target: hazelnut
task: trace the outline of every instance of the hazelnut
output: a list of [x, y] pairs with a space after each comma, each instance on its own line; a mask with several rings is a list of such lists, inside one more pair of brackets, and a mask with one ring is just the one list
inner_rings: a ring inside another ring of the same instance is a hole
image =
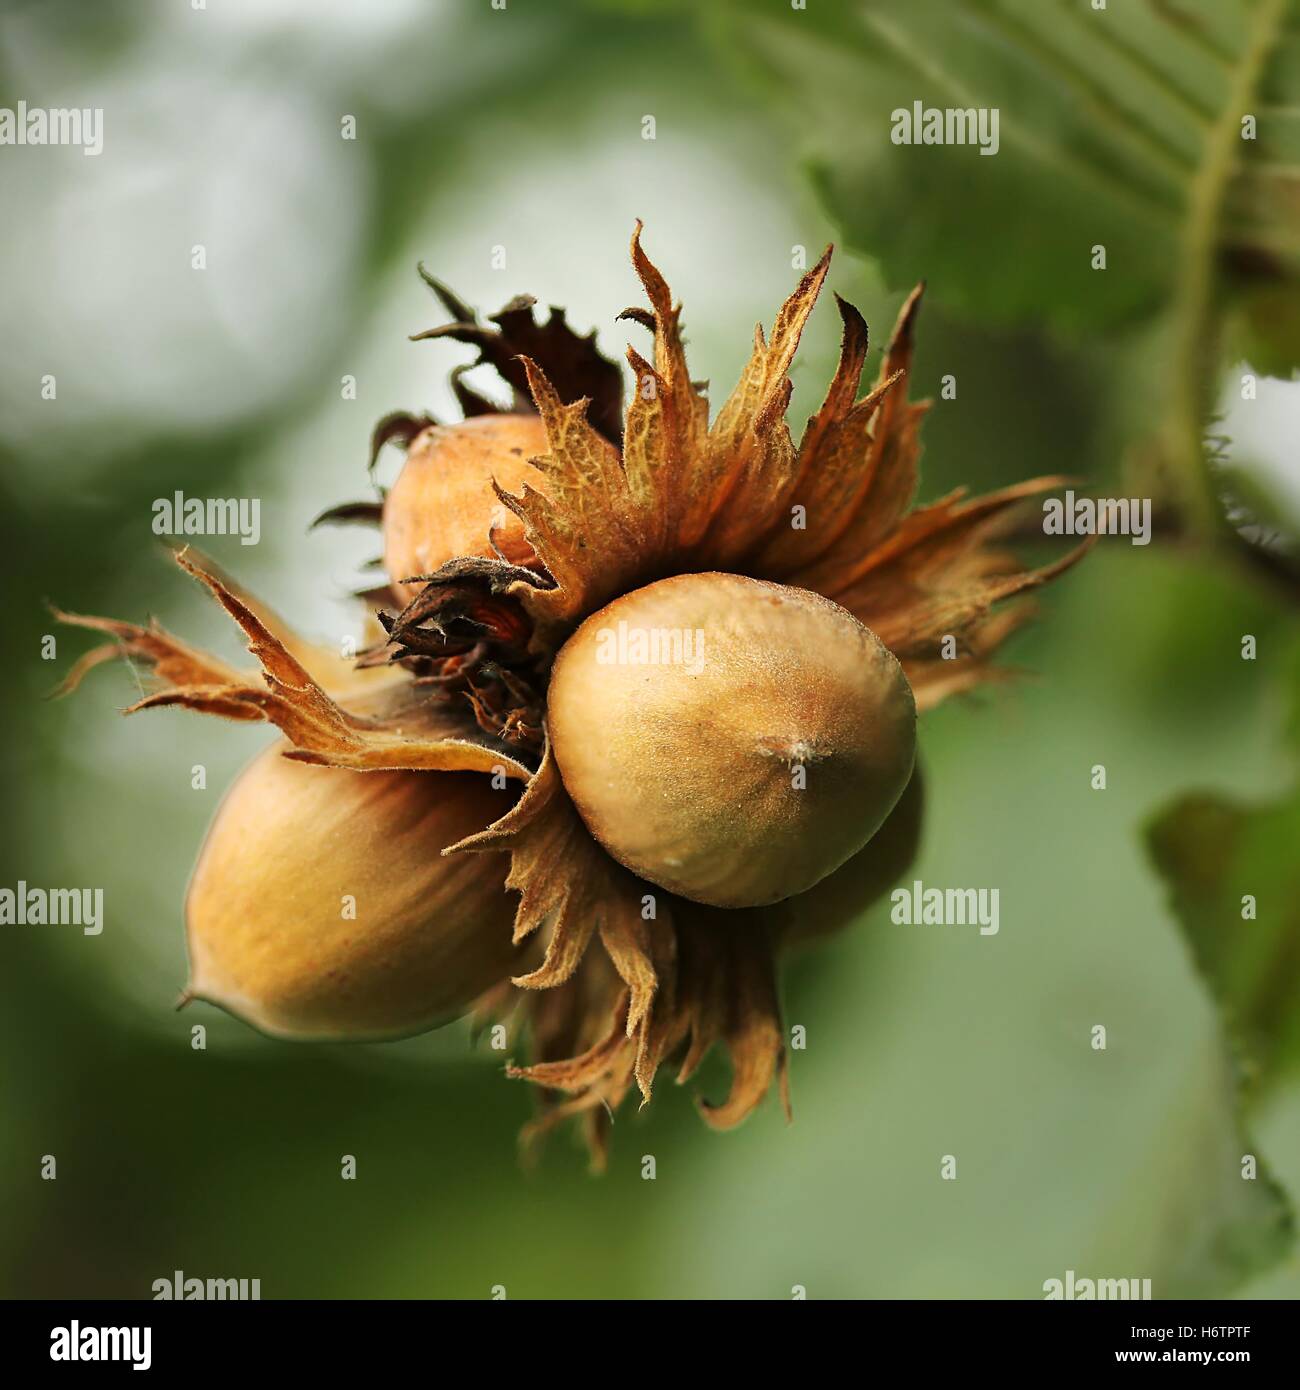
[[544, 475], [528, 461], [548, 452], [546, 430], [539, 416], [531, 414], [487, 414], [451, 426], [435, 425], [423, 430], [411, 444], [403, 468], [385, 500], [383, 512], [384, 562], [394, 593], [405, 606], [423, 586], [401, 582], [413, 576], [432, 574], [451, 559], [467, 556], [492, 557], [495, 547], [509, 562], [522, 566], [536, 565], [536, 557], [524, 534], [523, 522], [499, 501], [492, 488], [493, 478], [505, 490], [518, 494], [526, 482], [540, 491]]
[[646, 880], [694, 901], [726, 908], [770, 904], [809, 889], [855, 854], [885, 821], [911, 777], [915, 746], [915, 704], [899, 663], [867, 628], [833, 601], [807, 591], [730, 574], [675, 575], [624, 595], [587, 619], [558, 653], [548, 695], [550, 737], [563, 783], [590, 832], [615, 859]]
[[503, 886], [507, 865], [496, 855], [441, 857], [442, 848], [483, 827], [506, 809], [503, 796], [484, 776], [393, 771], [357, 772], [290, 761], [276, 744], [253, 760], [225, 795], [205, 840], [187, 894], [186, 911], [191, 977], [186, 993], [219, 1005], [268, 1034], [299, 1039], [375, 1039], [413, 1034], [463, 1014], [479, 995], [512, 974], [514, 902]]

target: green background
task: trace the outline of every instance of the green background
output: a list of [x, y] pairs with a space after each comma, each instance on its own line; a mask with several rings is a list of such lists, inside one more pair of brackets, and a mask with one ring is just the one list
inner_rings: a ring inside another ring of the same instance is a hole
[[[718, 1059], [687, 1089], [663, 1079], [650, 1109], [619, 1113], [608, 1176], [594, 1180], [566, 1135], [527, 1173], [514, 1150], [531, 1098], [460, 1025], [405, 1043], [348, 1048], [278, 1044], [203, 1005], [171, 1011], [185, 972], [181, 901], [195, 853], [224, 786], [271, 734], [169, 710], [119, 720], [138, 688], [128, 668], [95, 673], [74, 700], [43, 700], [87, 641], [60, 629], [55, 660], [43, 660], [44, 602], [164, 625], [235, 657], [234, 630], [160, 553], [150, 504], [173, 493], [262, 498], [262, 542], [204, 541], [220, 562], [304, 629], [334, 643], [358, 626], [347, 596], [377, 545], [371, 533], [305, 529], [322, 507], [364, 494], [368, 430], [394, 407], [453, 417], [445, 374], [468, 350], [406, 340], [441, 317], [414, 271], [418, 259], [485, 311], [526, 290], [619, 353], [633, 327], [613, 318], [640, 295], [626, 255], [633, 219], [682, 302], [692, 368], [720, 400], [795, 278], [791, 248], [841, 242], [829, 284], [861, 307], [880, 346], [911, 275], [929, 277], [912, 393], [933, 396], [947, 373], [959, 386], [927, 422], [922, 495], [1061, 472], [1113, 493], [1170, 401], [1179, 328], [1161, 317], [1168, 255], [1121, 200], [1076, 202], [1068, 175], [967, 152], [955, 184], [921, 162], [875, 168], [897, 89], [939, 105], [944, 94], [893, 66], [843, 70], [854, 48], [781, 5], [299, 3], [10, 4], [0, 19], [0, 104], [103, 106], [106, 149], [1, 149], [0, 484], [3, 499], [5, 808], [0, 885], [102, 885], [107, 928], [0, 927], [0, 1289], [6, 1296], [147, 1296], [160, 1276], [260, 1278], [264, 1297], [612, 1297], [919, 1297], [1033, 1298], [1063, 1275], [1152, 1279], [1156, 1296], [1300, 1291], [1280, 1189], [1239, 1178], [1240, 1154], [1256, 1152], [1285, 1188], [1300, 1190], [1300, 1092], [1293, 1073], [1242, 1099], [1235, 1051], [1145, 848], [1149, 820], [1190, 789], [1265, 804], [1291, 789], [1296, 601], [1233, 555], [1189, 536], [1140, 548], [1112, 538], [1044, 596], [1042, 617], [1006, 653], [1029, 677], [923, 719], [928, 812], [916, 878], [1001, 890], [1001, 931], [891, 925], [884, 907], [784, 971], [786, 1023], [807, 1029], [807, 1049], [791, 1053], [795, 1124], [771, 1101], [738, 1132], [714, 1136], [693, 1116], [691, 1091], [726, 1087]], [[1092, 297], [1075, 287], [1044, 219], [1103, 215], [1137, 251]], [[1295, 387], [1230, 460], [1274, 495], [1295, 487]], [[995, 99], [1077, 162], [1095, 155], [1033, 85], [989, 69]], [[829, 301], [817, 310], [794, 368], [794, 422], [814, 408], [835, 363], [839, 322]], [[1008, 181], [996, 214], [963, 188], [987, 164]], [[1240, 376], [1227, 340], [1206, 385], [1216, 396]], [[1282, 273], [1255, 296], [1280, 306], [1293, 288]], [[954, 3], [927, 53], [953, 44]], [[341, 1155], [357, 1156], [357, 1181], [340, 1180]], [[1258, 637], [1258, 660], [1240, 659], [1242, 634]]]

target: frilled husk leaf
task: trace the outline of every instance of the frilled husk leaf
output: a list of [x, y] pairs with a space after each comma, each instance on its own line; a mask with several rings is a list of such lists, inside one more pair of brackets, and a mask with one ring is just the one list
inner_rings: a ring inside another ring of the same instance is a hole
[[[1063, 478], [1043, 478], [967, 502], [961, 492], [909, 513], [916, 490], [920, 423], [928, 406], [905, 398], [921, 289], [905, 302], [872, 390], [856, 399], [867, 348], [867, 329], [856, 309], [840, 300], [844, 332], [839, 366], [823, 404], [796, 448], [784, 418], [792, 387], [787, 374], [804, 326], [826, 277], [830, 251], [804, 277], [778, 313], [769, 338], [757, 328], [753, 353], [736, 388], [709, 427], [707, 400], [686, 367], [679, 325], [680, 309], [641, 247], [639, 226], [631, 251], [654, 312], [636, 318], [654, 327], [653, 363], [629, 350], [636, 385], [629, 403], [621, 454], [587, 422], [587, 402], [566, 399], [536, 362], [524, 361], [532, 398], [547, 428], [549, 453], [533, 461], [546, 477], [545, 493], [527, 486], [521, 495], [498, 494], [523, 520], [527, 537], [555, 584], [517, 584], [513, 593], [535, 623], [534, 648], [553, 653], [576, 623], [614, 597], [667, 574], [704, 570], [735, 572], [811, 589], [841, 602], [929, 682], [928, 704], [978, 678], [992, 649], [1015, 625], [992, 615], [994, 607], [1044, 582], [1077, 560], [1082, 548], [1043, 570], [1025, 569], [991, 541], [1015, 504], [1063, 485]], [[955, 638], [965, 681], [939, 680], [925, 669], [946, 636]], [[802, 527], [790, 525], [795, 506], [802, 508]]]
[[[537, 302], [531, 295], [518, 295], [483, 325], [475, 311], [421, 266], [420, 273], [454, 321], [413, 335], [415, 341], [447, 338], [475, 346], [480, 354], [474, 365], [490, 364], [513, 390], [510, 410], [534, 409], [521, 360], [526, 357], [540, 363], [566, 399], [586, 398], [594, 427], [615, 444], [621, 434], [623, 382], [619, 368], [597, 350], [594, 331], [580, 337], [567, 323], [564, 309], [552, 307], [546, 322], [538, 322], [533, 311]], [[453, 374], [453, 385], [466, 417], [503, 409], [467, 387], [461, 380], [464, 369]]]
[[[538, 363], [567, 399], [586, 398], [591, 423], [615, 445], [621, 439], [623, 384], [621, 370], [597, 349], [594, 330], [581, 336], [568, 325], [564, 310], [553, 306], [545, 322], [537, 321], [534, 297], [521, 294], [482, 324], [476, 311], [421, 266], [418, 271], [453, 321], [413, 335], [413, 341], [448, 339], [477, 347], [477, 361], [459, 366], [450, 373], [451, 387], [466, 420], [483, 415], [535, 411], [522, 361], [526, 357]], [[382, 417], [372, 431], [368, 467], [372, 482], [381, 452], [390, 442], [408, 449], [423, 431], [438, 423], [430, 414], [396, 410]], [[379, 500], [348, 501], [325, 509], [311, 524], [382, 525], [384, 488], [378, 488]], [[466, 373], [481, 365], [491, 365], [510, 388], [511, 400], [503, 405], [476, 391], [464, 380]]]
[[566, 1118], [580, 1119], [595, 1171], [604, 1169], [614, 1115], [634, 1085], [648, 1104], [659, 1067], [669, 1061], [676, 1067], [678, 1084], [687, 1083], [716, 1044], [729, 1058], [732, 1077], [727, 1095], [719, 1101], [698, 1098], [699, 1113], [715, 1130], [734, 1128], [759, 1105], [777, 1078], [787, 1119], [790, 1108], [786, 1055], [776, 981], [776, 925], [770, 915], [758, 910], [727, 911], [674, 900], [672, 917], [658, 919], [643, 942], [645, 966], [653, 972], [652, 1007], [640, 1014], [622, 972], [605, 952], [588, 951], [564, 982], [542, 992], [497, 989], [480, 1001], [480, 1019], [511, 1019], [531, 1052], [529, 1064], [508, 1066], [508, 1074], [543, 1087], [540, 1114], [520, 1135], [527, 1151]]
[[[106, 633], [116, 639], [82, 657], [56, 694], [68, 694], [90, 668], [112, 658], [138, 659], [148, 666], [157, 688], [127, 708], [126, 712], [175, 705], [236, 720], [274, 722], [294, 746], [284, 755], [296, 760], [361, 770], [396, 769], [496, 772], [526, 782], [532, 773], [506, 746], [490, 738], [479, 727], [468, 702], [421, 697], [407, 674], [381, 670], [359, 671], [327, 649], [314, 648], [283, 630], [277, 635], [265, 610], [260, 614], [216, 573], [179, 551], [176, 563], [207, 587], [248, 636], [249, 650], [261, 664], [261, 671], [240, 672], [170, 635], [155, 621], [142, 626], [55, 610], [60, 621]], [[328, 694], [307, 663], [325, 679], [351, 691], [353, 708], [347, 709]]]

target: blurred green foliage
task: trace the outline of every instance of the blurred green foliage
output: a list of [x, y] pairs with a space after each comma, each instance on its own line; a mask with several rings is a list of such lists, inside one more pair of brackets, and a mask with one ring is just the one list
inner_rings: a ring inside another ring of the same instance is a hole
[[[1115, 0], [1098, 9], [1086, 0], [858, 0], [799, 9], [782, 0], [736, 1], [719, 9], [721, 38], [789, 110], [822, 199], [851, 247], [878, 260], [893, 286], [930, 278], [937, 299], [985, 322], [1043, 324], [1073, 340], [1126, 327], [1126, 356], [1160, 354], [1164, 371], [1133, 470], [1205, 530], [1216, 520], [1202, 444], [1225, 340], [1263, 371], [1287, 375], [1300, 363], [1300, 269], [1295, 172], [1300, 150], [1300, 4], [1295, 0], [1184, 0], [1168, 4]], [[916, 107], [993, 110], [999, 117], [997, 146], [977, 153], [969, 145], [897, 143], [892, 113]], [[1148, 323], [1156, 337], [1135, 334]]]
[[[896, 285], [930, 276], [940, 297], [984, 321], [1049, 323], [1073, 335], [1122, 324], [1171, 300], [1194, 255], [1213, 251], [1277, 287], [1294, 283], [1299, 263], [1287, 169], [1300, 151], [1300, 123], [1270, 114], [1294, 106], [1300, 84], [1300, 28], [1292, 0], [1253, 4], [1191, 0], [1175, 5], [1113, 0], [1101, 11], [1084, 0], [917, 0], [903, 7], [864, 0], [800, 11], [779, 0], [729, 7], [726, 33], [798, 114], [816, 178], [853, 247], [879, 259]], [[976, 161], [964, 146], [936, 144], [920, 159], [912, 147], [892, 142], [893, 122], [878, 117], [917, 102], [936, 107], [999, 107], [1001, 136], [996, 158]], [[1210, 219], [1214, 246], [1202, 247], [1188, 227], [1198, 215]], [[1289, 367], [1300, 361], [1300, 338], [1272, 342]], [[1094, 243], [1106, 246], [1109, 274], [1097, 274], [1091, 254]], [[1259, 121], [1255, 139], [1242, 139], [1241, 116]], [[1198, 183], [1215, 199], [1208, 209], [1198, 201]]]
[[[1198, 966], [1224, 1010], [1229, 1025], [1242, 1046], [1251, 1098], [1292, 1077], [1300, 1060], [1300, 1012], [1296, 999], [1300, 970], [1300, 788], [1293, 788], [1284, 799], [1262, 805], [1245, 805], [1206, 791], [1190, 792], [1161, 814], [1146, 831], [1153, 859], [1170, 886], [1174, 906], [1184, 926]], [[1295, 706], [1300, 713], [1300, 685]]]

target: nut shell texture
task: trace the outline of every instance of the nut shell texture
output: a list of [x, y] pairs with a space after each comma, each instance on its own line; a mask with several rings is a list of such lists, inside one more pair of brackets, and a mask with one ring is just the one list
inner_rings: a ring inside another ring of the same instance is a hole
[[617, 861], [655, 885], [702, 903], [735, 908], [771, 903], [804, 891], [846, 862], [880, 827], [908, 784], [915, 754], [915, 703], [898, 662], [869, 630], [835, 602], [806, 591], [735, 575], [709, 573], [674, 576], [624, 595], [585, 621], [556, 657], [549, 693], [549, 729], [554, 755], [566, 788], [591, 833]]
[[[471, 774], [340, 770], [284, 759], [280, 743], [258, 756], [237, 779], [216, 813], [191, 880], [186, 905], [192, 995], [219, 1005], [269, 1034], [294, 1038], [385, 1038], [420, 1032], [459, 1015], [485, 990], [511, 974], [513, 953], [510, 942], [515, 900], [504, 888], [506, 865], [502, 856], [473, 854], [440, 857], [440, 850], [504, 813], [511, 802], [484, 777]], [[355, 900], [355, 919], [347, 915], [347, 899]]]
[[546, 430], [537, 415], [504, 414], [478, 416], [454, 425], [428, 427], [412, 442], [404, 465], [386, 499], [383, 517], [384, 564], [396, 595], [406, 604], [420, 592], [421, 585], [400, 582], [412, 576], [432, 573], [449, 560], [463, 556], [493, 556], [492, 540], [508, 561], [520, 565], [534, 565], [536, 557], [524, 534], [522, 521], [499, 501], [492, 488], [493, 477], [506, 492], [521, 493], [525, 481], [541, 491], [544, 476], [527, 460], [548, 454]]

